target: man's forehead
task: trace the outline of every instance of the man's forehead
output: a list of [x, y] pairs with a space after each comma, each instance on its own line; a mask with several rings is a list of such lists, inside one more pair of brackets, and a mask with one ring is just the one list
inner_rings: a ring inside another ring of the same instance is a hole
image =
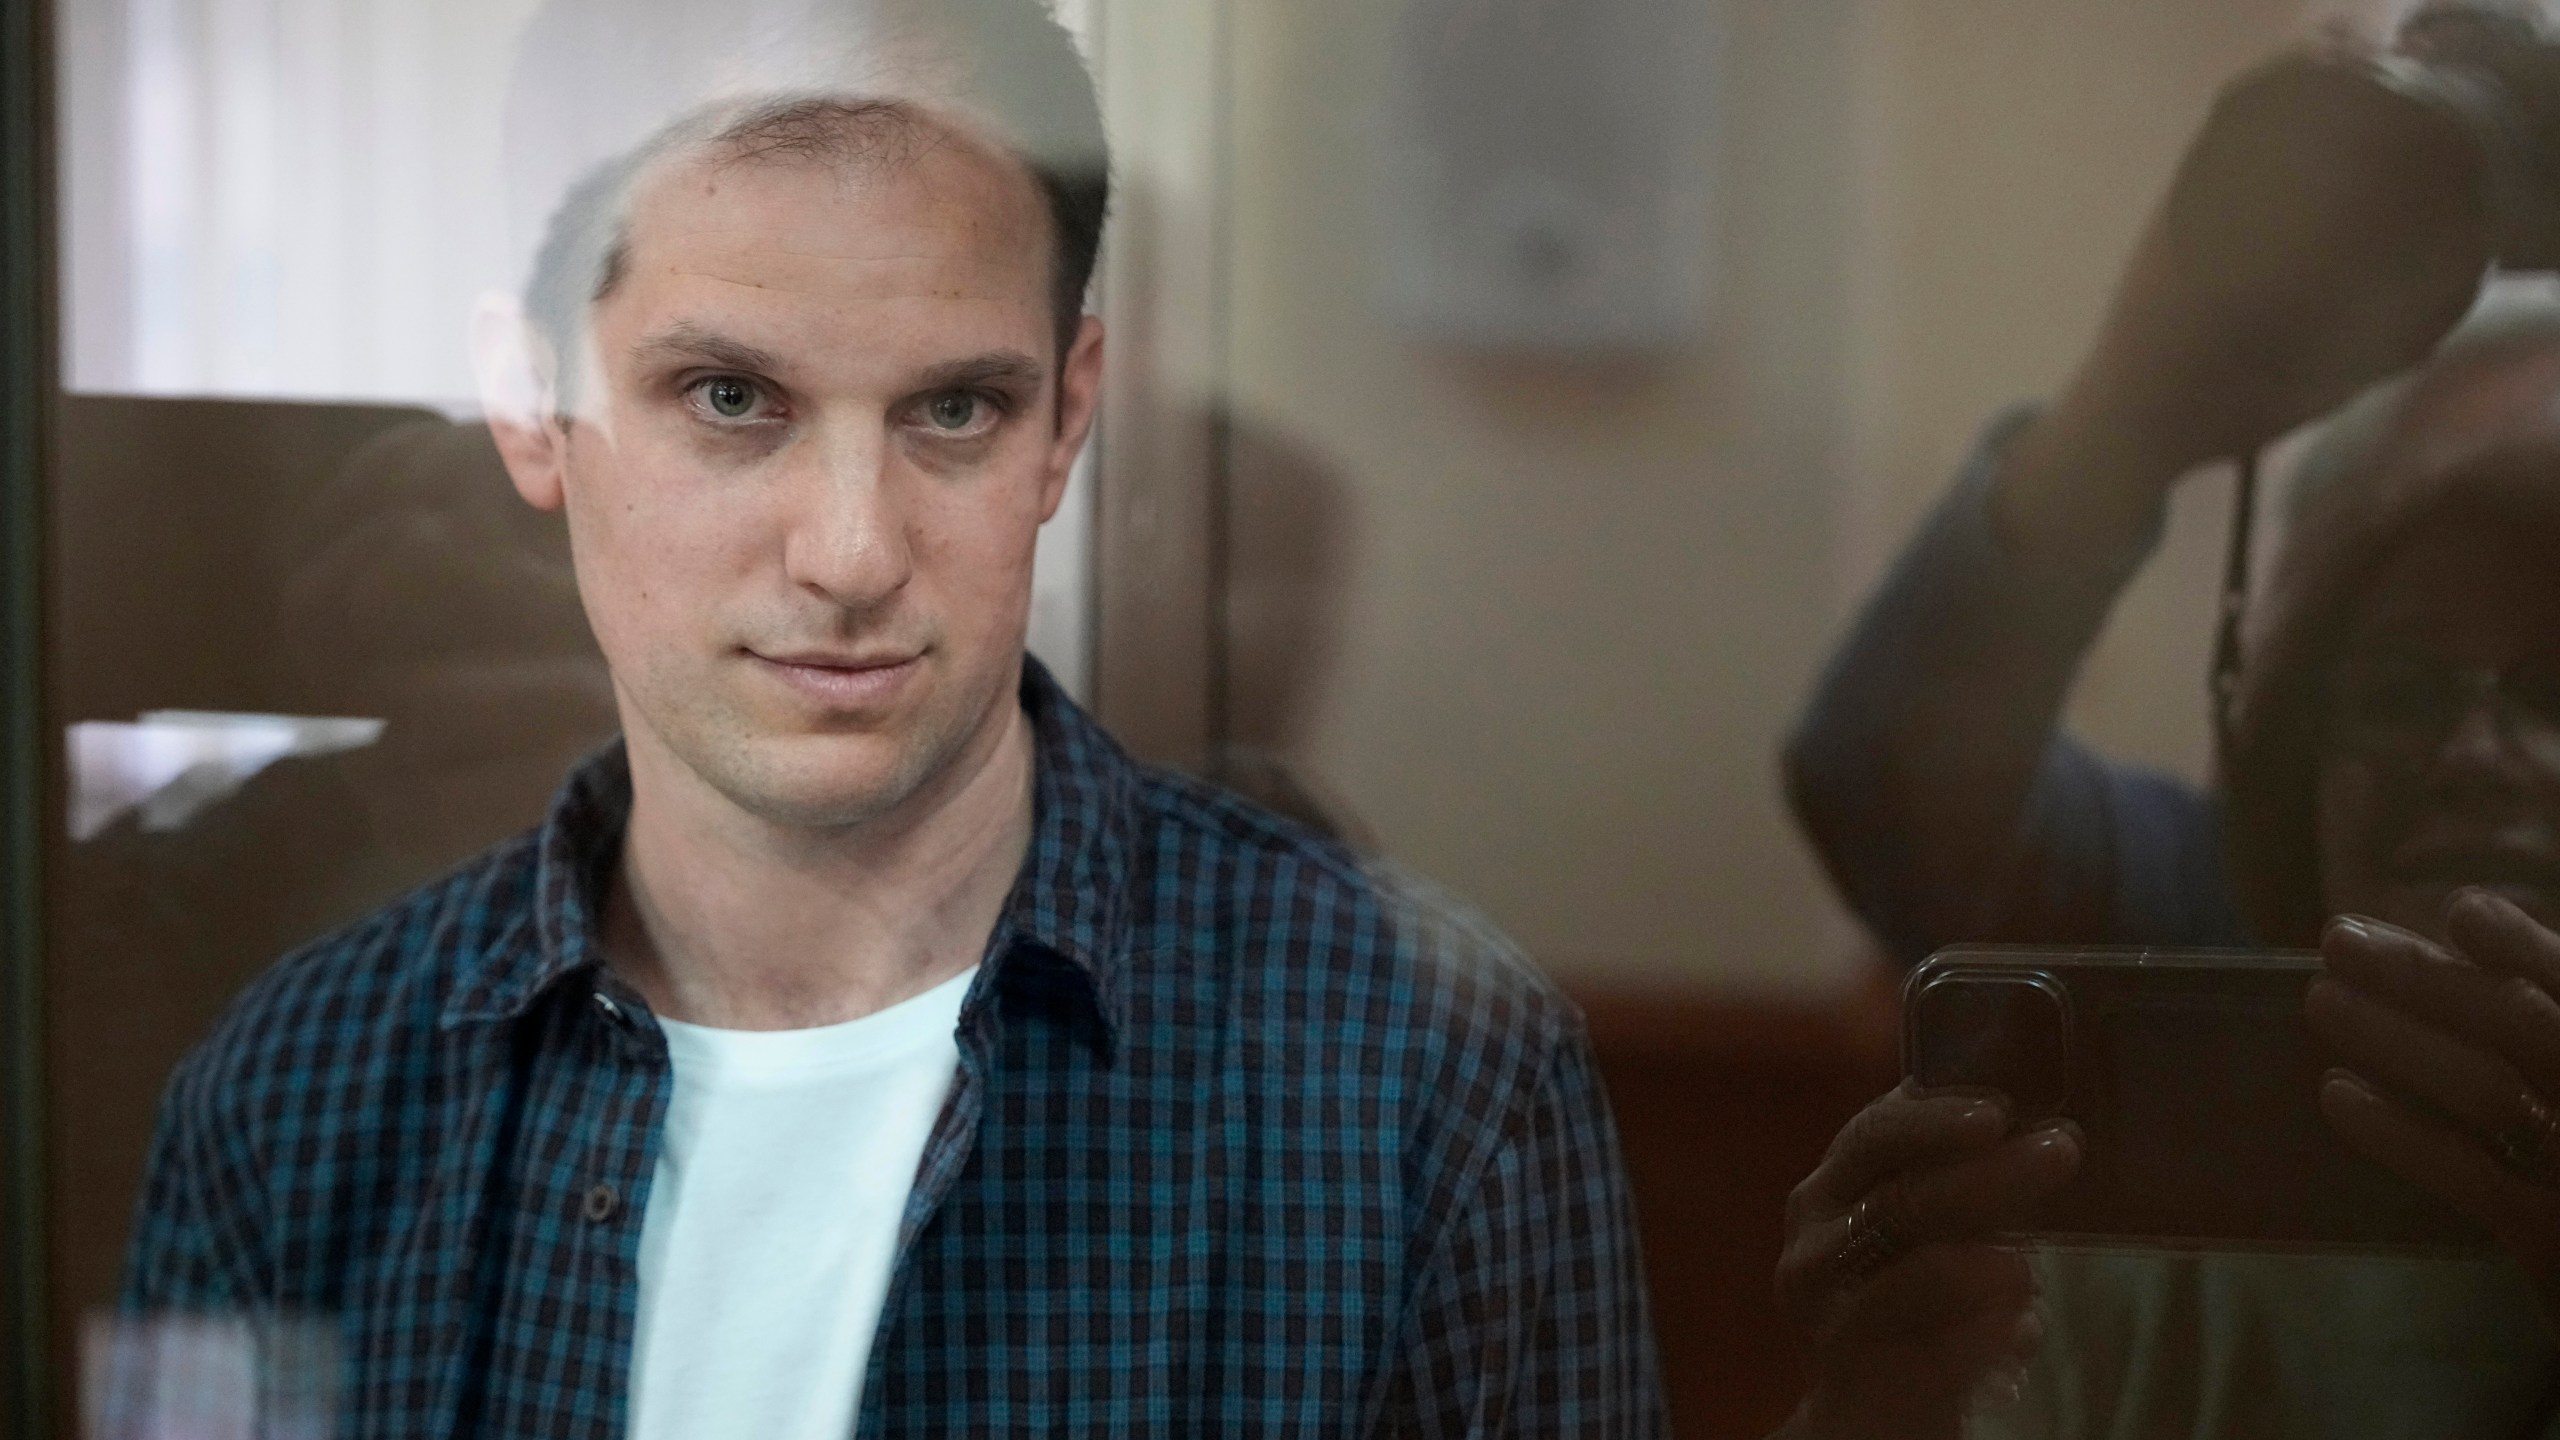
[[1025, 304], [1046, 314], [1049, 259], [1046, 214], [1026, 168], [963, 137], [928, 135], [894, 150], [848, 156], [760, 153], [743, 158], [714, 147], [696, 147], [653, 165], [634, 188], [624, 230], [623, 276], [630, 282], [697, 280], [803, 296], [813, 300], [879, 298], [888, 295]]

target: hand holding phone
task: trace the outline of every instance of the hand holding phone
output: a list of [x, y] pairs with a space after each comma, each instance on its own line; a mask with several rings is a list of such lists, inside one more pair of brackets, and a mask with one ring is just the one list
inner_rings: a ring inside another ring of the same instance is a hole
[[2348, 1146], [2436, 1197], [2486, 1232], [2523, 1267], [2541, 1299], [2545, 1318], [2560, 1333], [2560, 1092], [2560, 936], [2490, 891], [2458, 894], [2445, 912], [2450, 947], [2381, 923], [2349, 918], [2333, 922], [2322, 939], [2326, 970], [2305, 996], [2308, 1025], [2342, 1063], [2323, 1076], [2320, 1106]]
[[1861, 1111], [1837, 1136], [1822, 1164], [1790, 1195], [1777, 1293], [1805, 1342], [1812, 1388], [1782, 1436], [1797, 1440], [1836, 1436], [1956, 1437], [1980, 1388], [2022, 1373], [2040, 1335], [2034, 1311], [2034, 1281], [2023, 1257], [1998, 1242], [2068, 1178], [2079, 1157], [2078, 1136], [2066, 1123], [2021, 1129], [2004, 1099], [1981, 1093], [1923, 1094], [1908, 1081]]
[[2087, 1156], [2074, 1178], [2019, 1228], [2030, 1235], [2072, 1244], [2141, 1248], [2478, 1250], [2489, 1236], [2456, 1208], [2345, 1144], [2321, 1110], [2321, 1093], [2334, 1056], [2304, 1022], [2305, 992], [2323, 972], [2322, 956], [2307, 952], [1957, 947], [1939, 952], [1915, 971], [1904, 988], [1905, 1069], [1923, 1090], [1966, 1086], [2006, 1094], [2022, 1122], [2058, 1116], [2075, 1122], [2086, 1137]]

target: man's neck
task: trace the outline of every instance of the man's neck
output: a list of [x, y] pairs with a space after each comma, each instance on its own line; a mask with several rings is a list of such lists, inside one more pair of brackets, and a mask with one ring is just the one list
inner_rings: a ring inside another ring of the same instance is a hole
[[977, 964], [1019, 871], [1031, 834], [1033, 747], [1030, 719], [1009, 702], [945, 770], [896, 811], [860, 825], [822, 832], [777, 824], [743, 812], [646, 736], [631, 737], [633, 804], [623, 855], [604, 917], [605, 948], [615, 967], [663, 1017], [717, 1028], [751, 1030], [804, 1028], [858, 1019], [926, 991]]

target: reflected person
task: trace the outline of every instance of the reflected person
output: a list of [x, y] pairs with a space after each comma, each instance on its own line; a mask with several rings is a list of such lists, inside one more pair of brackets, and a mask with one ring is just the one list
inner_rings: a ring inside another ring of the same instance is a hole
[[[1612, 1127], [1576, 1012], [1497, 935], [1464, 913], [1233, 797], [1135, 764], [1023, 652], [1034, 546], [1094, 418], [1104, 337], [1081, 305], [1102, 228], [1107, 172], [1095, 94], [1069, 39], [1035, 0], [850, 0], [840, 85], [714, 97], [581, 185], [557, 216], [526, 300], [539, 404], [492, 418], [510, 476], [527, 502], [566, 513], [578, 591], [612, 679], [624, 737], [573, 772], [543, 826], [286, 960], [251, 988], [171, 1085], [130, 1262], [130, 1310], [322, 1317], [346, 1353], [340, 1435], [1369, 1434], [1650, 1436], [1663, 1426], [1640, 1271]], [[694, 6], [599, 5], [619, 47], [715, 42]]]
[[[2325, 952], [2308, 1019], [2341, 1060], [2318, 1099], [2345, 1140], [2479, 1219], [2507, 1251], [2499, 1264], [2358, 1258], [2016, 1254], [1991, 1243], [2076, 1170], [2082, 1138], [2066, 1124], [2015, 1133], [1997, 1096], [1892, 1094], [1860, 1114], [1794, 1198], [1780, 1288], [1811, 1338], [1814, 1388], [1796, 1423], [1807, 1433], [1954, 1434], [1982, 1387], [2020, 1386], [2016, 1404], [1978, 1417], [1976, 1431], [2038, 1435], [2512, 1436], [2559, 1432], [2560, 1207], [2552, 1107], [2560, 1090], [2560, 711], [2560, 290], [2504, 280], [2475, 308], [2491, 225], [2462, 169], [2379, 136], [2338, 133], [2336, 162], [2249, 186], [2217, 186], [2236, 102], [2228, 97], [2183, 164], [2168, 201], [2132, 260], [2095, 345], [2051, 407], [1999, 425], [1863, 614], [1825, 678], [1788, 756], [1794, 802], [1842, 889], [1902, 964], [1952, 941], [2313, 946]], [[2246, 452], [2341, 404], [2308, 445], [2293, 480], [2284, 553], [2254, 613], [2216, 793], [2098, 756], [2056, 729], [2064, 692], [2116, 595], [2154, 546], [2170, 485], [2202, 461]], [[2431, 20], [2433, 44], [2503, 46], [2548, 70], [2548, 49], [2507, 27]], [[2201, 255], [2177, 246], [2201, 233], [2251, 238]]]

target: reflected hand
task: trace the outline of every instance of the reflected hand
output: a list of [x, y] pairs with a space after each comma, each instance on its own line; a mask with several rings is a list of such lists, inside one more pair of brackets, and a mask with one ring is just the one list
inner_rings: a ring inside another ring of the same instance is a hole
[[2417, 97], [2406, 81], [2417, 62], [2341, 33], [2263, 64], [2227, 85], [2187, 150], [2121, 274], [2096, 339], [2054, 404], [2013, 442], [1993, 496], [1994, 523], [2009, 542], [2069, 565], [2115, 554], [2150, 531], [2169, 486], [2204, 462], [2246, 455], [2424, 359], [2473, 305], [2501, 237], [2488, 164], [2471, 127], [2450, 110]]
[[2498, 160], [2492, 198], [2496, 202], [2497, 252], [2501, 265], [2510, 270], [2546, 270], [2560, 267], [2560, 33], [2531, 13], [2499, 5], [2438, 0], [2413, 16], [2403, 28], [2398, 49], [2466, 82], [2485, 86], [2498, 102], [2490, 109], [2472, 111], [2476, 130]]
[[2333, 36], [2324, 44], [2286, 54], [2243, 75], [2223, 90], [2136, 248], [2081, 381], [2098, 386], [2129, 428], [2152, 437], [2175, 468], [2251, 451], [2422, 359], [2470, 308], [2497, 244], [2486, 165], [2463, 124], [2376, 79], [2391, 64], [2351, 37]]
[[1997, 1235], [2025, 1224], [2038, 1203], [2068, 1179], [2080, 1161], [2080, 1136], [2065, 1123], [2013, 1133], [2004, 1100], [1979, 1093], [1923, 1093], [1908, 1081], [1852, 1118], [1817, 1169], [1789, 1197], [1786, 1246], [1776, 1276], [1780, 1301], [1806, 1341], [1812, 1388], [1783, 1435], [1803, 1437], [1891, 1436], [1903, 1440], [1959, 1435], [1969, 1404], [1988, 1378], [2015, 1380], [2040, 1337], [2033, 1276], [2023, 1256], [1994, 1242]]
[[2334, 921], [2322, 939], [2328, 974], [2314, 982], [2305, 1000], [2309, 1025], [2346, 1063], [2325, 1077], [2320, 1098], [2324, 1113], [2347, 1144], [2440, 1197], [2485, 1228], [2523, 1267], [2556, 1334], [2560, 1334], [2560, 1106], [2560, 937], [2501, 896], [2475, 890], [2458, 893], [2446, 911], [2451, 950], [2395, 927], [2353, 918]]

